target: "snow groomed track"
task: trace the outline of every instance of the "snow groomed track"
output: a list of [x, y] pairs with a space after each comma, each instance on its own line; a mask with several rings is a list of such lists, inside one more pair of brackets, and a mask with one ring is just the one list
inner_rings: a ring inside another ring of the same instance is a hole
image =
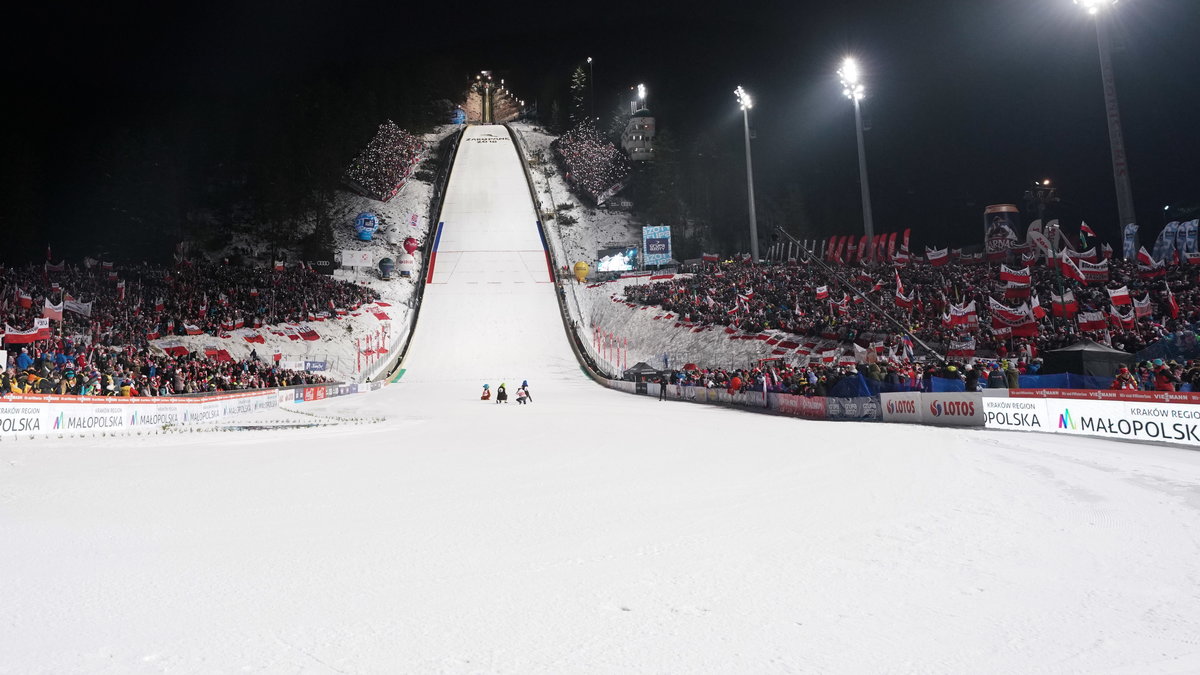
[[[523, 673], [712, 672], [1183, 673], [1200, 671], [1200, 454], [1083, 438], [878, 424], [811, 422], [617, 394], [582, 376], [564, 335], [519, 160], [501, 127], [469, 128], [448, 187], [438, 259], [400, 382], [379, 392], [310, 404], [306, 412], [389, 419], [371, 426], [80, 441], [0, 443], [0, 672], [318, 672]], [[535, 403], [522, 407], [479, 402], [482, 382], [515, 384], [528, 377]]]

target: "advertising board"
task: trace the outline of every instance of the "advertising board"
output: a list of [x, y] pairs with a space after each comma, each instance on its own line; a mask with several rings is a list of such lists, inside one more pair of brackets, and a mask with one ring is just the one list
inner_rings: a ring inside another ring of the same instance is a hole
[[926, 394], [921, 397], [922, 407], [920, 411], [922, 422], [926, 424], [945, 426], [984, 426], [984, 412], [982, 402], [983, 396], [978, 393], [938, 393], [936, 394]]
[[822, 397], [809, 397], [787, 394], [770, 394], [772, 407], [783, 414], [813, 419], [826, 419], [826, 399]]
[[903, 393], [881, 393], [882, 416], [884, 422], [920, 423], [922, 419], [922, 394], [918, 392], [905, 392]]
[[1053, 431], [1048, 425], [1048, 418], [1044, 399], [1026, 398], [983, 397], [984, 423], [986, 428], [1031, 431]]
[[882, 420], [882, 412], [879, 399], [870, 397], [838, 398], [826, 397], [826, 411], [828, 419], [858, 420], [865, 421]]
[[644, 226], [643, 231], [643, 261], [645, 265], [658, 265], [670, 263], [672, 258], [670, 226]]

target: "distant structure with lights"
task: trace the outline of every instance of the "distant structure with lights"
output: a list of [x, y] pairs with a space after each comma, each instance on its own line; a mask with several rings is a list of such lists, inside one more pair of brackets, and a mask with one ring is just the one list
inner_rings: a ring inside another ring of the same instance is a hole
[[646, 106], [646, 90], [644, 85], [639, 84], [637, 88], [638, 95], [636, 99], [631, 102], [631, 115], [621, 135], [621, 146], [632, 161], [648, 161], [654, 159], [655, 118]]
[[476, 74], [468, 89], [464, 106], [466, 122], [470, 124], [503, 124], [520, 118], [524, 107], [524, 102], [516, 97], [507, 87], [503, 78], [497, 80], [489, 70], [484, 70]]

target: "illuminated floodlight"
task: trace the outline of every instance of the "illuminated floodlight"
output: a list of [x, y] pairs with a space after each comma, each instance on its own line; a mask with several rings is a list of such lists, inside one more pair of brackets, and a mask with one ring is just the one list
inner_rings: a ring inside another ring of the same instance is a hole
[[590, 65], [593, 61], [592, 57], [588, 57], [587, 56], [586, 61]]
[[1116, 5], [1119, 0], [1074, 0], [1075, 3], [1083, 8], [1091, 15], [1096, 15], [1106, 6]]
[[865, 88], [861, 81], [861, 71], [855, 59], [851, 58], [846, 58], [843, 62], [842, 67], [838, 72], [843, 88], [843, 92], [846, 97], [853, 100], [861, 100], [865, 95]]
[[646, 88], [644, 84], [638, 84], [637, 86], [638, 96], [639, 100], [644, 100], [646, 97]]
[[747, 110], [753, 108], [753, 102], [751, 96], [739, 85], [735, 90], [735, 94], [742, 110]]

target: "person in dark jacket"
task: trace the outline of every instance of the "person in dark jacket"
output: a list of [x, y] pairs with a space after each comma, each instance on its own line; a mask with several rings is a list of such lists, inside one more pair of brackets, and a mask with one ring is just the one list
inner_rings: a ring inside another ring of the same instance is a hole
[[979, 390], [979, 381], [980, 373], [978, 369], [972, 366], [967, 366], [965, 374], [965, 392], [974, 392]]
[[1007, 379], [1004, 372], [1000, 367], [998, 363], [993, 363], [987, 378], [987, 388], [1007, 388]]
[[507, 395], [506, 390], [505, 383], [501, 383], [498, 387], [496, 391], [496, 403], [498, 404], [507, 402]]

